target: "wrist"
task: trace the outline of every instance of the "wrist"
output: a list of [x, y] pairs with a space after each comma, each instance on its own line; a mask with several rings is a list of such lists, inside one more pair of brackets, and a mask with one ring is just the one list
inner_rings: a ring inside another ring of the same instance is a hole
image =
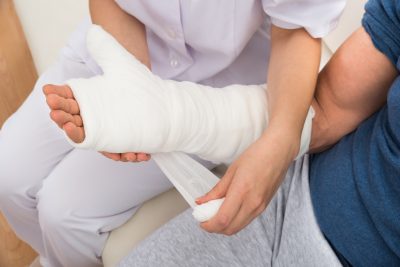
[[278, 130], [271, 130], [267, 129], [263, 134], [260, 139], [262, 144], [265, 144], [266, 149], [273, 149], [277, 151], [281, 151], [289, 161], [293, 161], [296, 157], [299, 151], [300, 147], [300, 136], [292, 131], [285, 131], [284, 129]]

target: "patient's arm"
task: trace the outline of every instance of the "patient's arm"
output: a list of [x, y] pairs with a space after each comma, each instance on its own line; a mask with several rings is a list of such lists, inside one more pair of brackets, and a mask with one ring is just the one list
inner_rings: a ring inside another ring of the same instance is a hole
[[143, 24], [133, 16], [122, 10], [114, 0], [89, 0], [90, 8], [90, 13], [93, 24], [96, 24], [101, 26], [115, 38], [125, 49], [136, 57], [140, 61], [148, 67], [150, 67], [150, 63], [149, 54], [146, 37], [145, 28]]
[[[77, 147], [118, 153], [128, 151], [142, 151], [149, 153], [180, 151], [197, 155], [208, 160], [220, 162], [230, 162], [260, 136], [268, 122], [268, 108], [264, 85], [232, 85], [219, 89], [189, 82], [180, 82], [162, 79], [155, 75], [117, 42], [113, 37], [98, 26], [92, 26], [88, 33], [87, 43], [88, 49], [92, 56], [103, 69], [104, 74], [88, 79], [77, 79], [66, 81], [70, 87], [58, 88], [47, 86], [45, 91], [49, 105], [53, 110], [52, 112], [60, 111], [68, 117], [81, 115], [85, 129], [81, 128], [81, 135], [79, 139], [62, 121], [53, 118], [65, 131]], [[308, 115], [307, 131], [303, 131], [301, 153], [308, 149], [311, 115]], [[66, 108], [72, 102], [75, 109]]]
[[362, 27], [360, 28], [341, 46], [320, 74], [319, 77], [313, 106], [316, 111], [316, 115], [313, 122], [313, 131], [310, 151], [315, 152], [322, 151], [335, 143], [343, 136], [354, 130], [361, 122], [380, 108], [386, 101], [387, 92], [397, 73], [395, 68], [391, 63], [387, 57], [375, 48], [369, 36]]
[[[146, 37], [145, 28], [143, 24], [133, 16], [127, 13], [119, 7], [115, 0], [89, 0], [91, 20], [95, 24], [101, 25], [105, 29], [119, 41], [119, 43], [145, 65], [150, 68], [150, 60]], [[149, 159], [149, 155], [142, 153], [104, 153], [102, 154], [114, 160], [131, 161], [140, 161]]]

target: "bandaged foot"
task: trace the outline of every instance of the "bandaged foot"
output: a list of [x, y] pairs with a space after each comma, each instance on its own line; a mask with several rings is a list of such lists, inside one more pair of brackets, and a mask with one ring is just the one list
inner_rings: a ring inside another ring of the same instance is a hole
[[[216, 162], [230, 163], [261, 135], [268, 123], [266, 85], [233, 85], [218, 89], [189, 82], [180, 82], [169, 80], [163, 80], [155, 75], [99, 26], [94, 26], [89, 30], [87, 42], [89, 51], [105, 74], [88, 79], [75, 79], [67, 81], [79, 106], [86, 138], [80, 143], [71, 142], [75, 147], [121, 153], [121, 152], [138, 151], [149, 153], [183, 152], [197, 155], [204, 159]], [[306, 153], [310, 140], [312, 111], [307, 118], [302, 137], [300, 155]], [[211, 215], [203, 216], [206, 212], [201, 208], [202, 220], [209, 219]], [[183, 181], [179, 180], [172, 183], [182, 192], [176, 184]], [[210, 190], [210, 182], [204, 190]], [[192, 195], [192, 199], [199, 197]]]

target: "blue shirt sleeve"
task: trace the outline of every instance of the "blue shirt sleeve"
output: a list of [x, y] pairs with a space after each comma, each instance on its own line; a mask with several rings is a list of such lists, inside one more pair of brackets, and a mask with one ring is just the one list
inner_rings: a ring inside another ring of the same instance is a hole
[[363, 17], [362, 24], [365, 29], [370, 36], [376, 48], [386, 55], [396, 67], [400, 53], [400, 1], [374, 0], [369, 0], [365, 6], [365, 13]]

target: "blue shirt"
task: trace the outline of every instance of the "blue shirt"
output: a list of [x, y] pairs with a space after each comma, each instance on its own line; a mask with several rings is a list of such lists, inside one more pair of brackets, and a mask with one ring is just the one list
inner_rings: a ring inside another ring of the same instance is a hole
[[[400, 266], [400, 77], [398, 77], [390, 88], [387, 100], [387, 105], [367, 120], [354, 132], [345, 137], [330, 150], [312, 157], [310, 172], [310, 188], [316, 216], [322, 231], [333, 246], [352, 266]], [[399, 1], [390, 1], [375, 0], [367, 2], [366, 13], [363, 19], [363, 25], [371, 37], [374, 44], [382, 52], [400, 69], [399, 57], [400, 51], [400, 16]]]

